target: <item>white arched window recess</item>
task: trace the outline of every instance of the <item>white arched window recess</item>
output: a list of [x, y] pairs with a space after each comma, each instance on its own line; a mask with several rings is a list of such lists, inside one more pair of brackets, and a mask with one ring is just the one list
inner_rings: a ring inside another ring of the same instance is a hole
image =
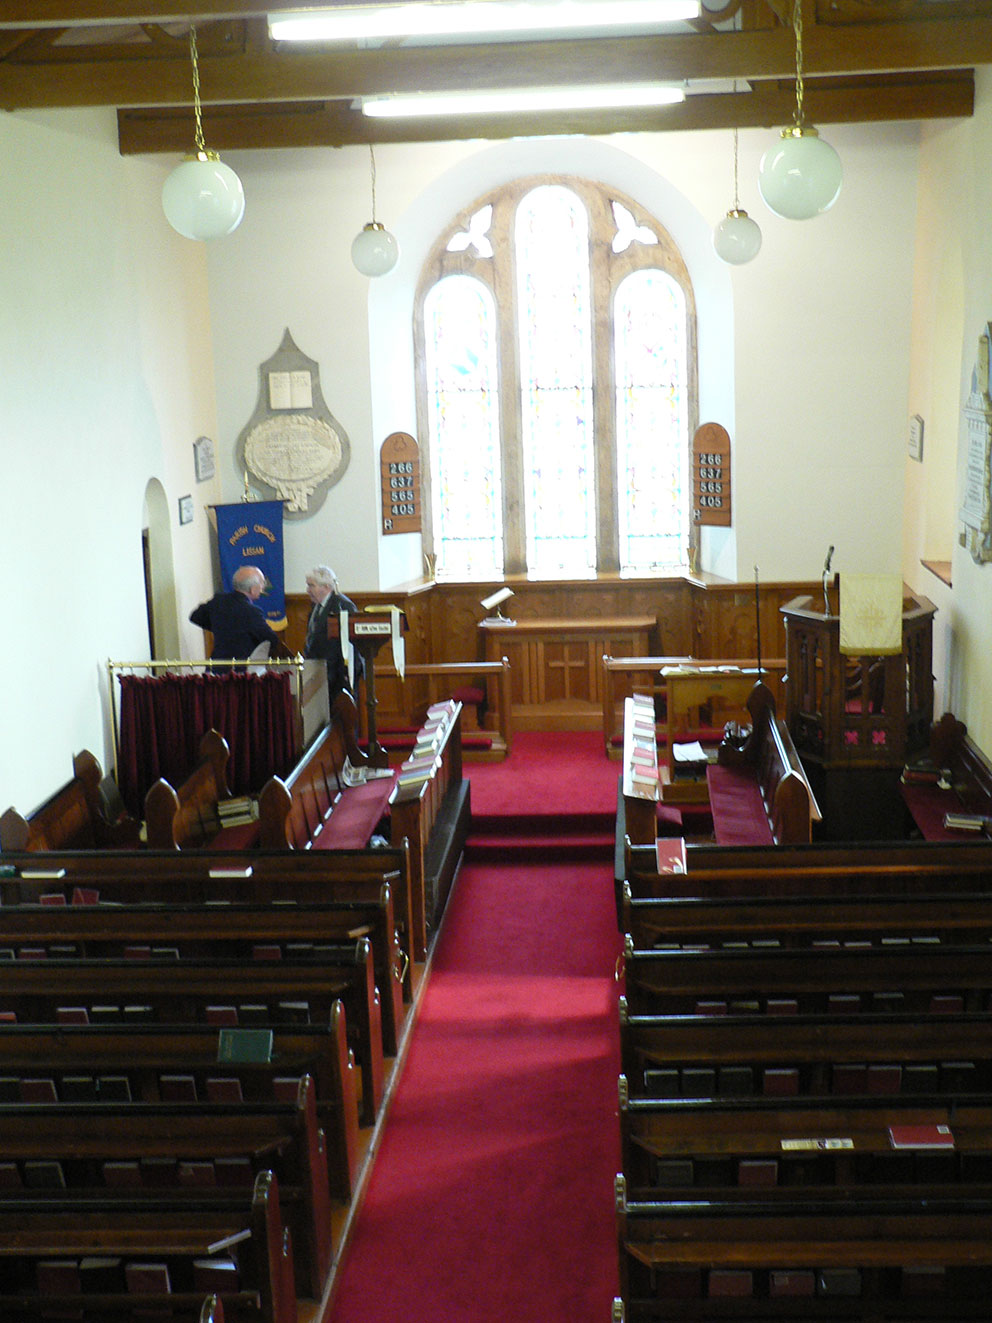
[[615, 189], [582, 178], [538, 177], [515, 181], [488, 194], [454, 218], [435, 244], [422, 271], [416, 302], [415, 333], [419, 431], [427, 452], [424, 537], [442, 578], [485, 578], [525, 572], [539, 578], [585, 577], [600, 572], [644, 572], [680, 568], [688, 562], [690, 540], [688, 450], [698, 413], [694, 298], [684, 260], [658, 220]]

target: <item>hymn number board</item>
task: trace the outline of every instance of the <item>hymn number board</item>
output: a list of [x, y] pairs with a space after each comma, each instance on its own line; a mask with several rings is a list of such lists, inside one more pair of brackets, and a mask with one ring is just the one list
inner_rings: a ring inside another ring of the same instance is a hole
[[419, 449], [417, 442], [409, 434], [398, 432], [387, 436], [380, 449], [382, 516], [383, 534], [416, 532], [421, 530], [421, 495]]
[[692, 471], [693, 521], [696, 525], [731, 526], [731, 463], [729, 434], [720, 424], [706, 423], [698, 428], [693, 439]]

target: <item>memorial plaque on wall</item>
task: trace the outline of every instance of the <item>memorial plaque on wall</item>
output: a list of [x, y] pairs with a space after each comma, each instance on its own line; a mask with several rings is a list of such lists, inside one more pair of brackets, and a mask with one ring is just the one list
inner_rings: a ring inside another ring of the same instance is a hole
[[715, 423], [704, 423], [697, 430], [693, 438], [692, 457], [692, 496], [693, 522], [698, 525], [731, 526], [731, 469], [730, 438], [725, 428]]
[[382, 444], [380, 452], [382, 495], [382, 530], [384, 534], [415, 532], [421, 531], [421, 496], [419, 450], [416, 440], [407, 433], [396, 432], [387, 437]]
[[962, 527], [959, 536], [960, 545], [967, 547], [976, 564], [992, 562], [992, 398], [990, 394], [992, 342], [992, 323], [988, 323], [980, 340], [968, 399], [962, 412], [967, 444], [963, 497], [960, 513]]

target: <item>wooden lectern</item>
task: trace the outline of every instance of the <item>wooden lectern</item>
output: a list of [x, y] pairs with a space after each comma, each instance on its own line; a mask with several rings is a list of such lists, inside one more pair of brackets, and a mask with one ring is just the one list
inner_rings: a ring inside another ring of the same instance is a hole
[[835, 839], [868, 839], [901, 836], [903, 817], [897, 782], [907, 759], [928, 748], [933, 713], [932, 620], [936, 608], [928, 599], [904, 593], [902, 605], [902, 651], [878, 656], [853, 656], [841, 651], [840, 616], [815, 609], [811, 596], [796, 597], [781, 607], [787, 638], [786, 720], [789, 732], [818, 795], [830, 833]]
[[[348, 615], [348, 637], [364, 660], [368, 738], [367, 765], [372, 768], [387, 768], [389, 764], [388, 752], [379, 744], [377, 737], [374, 659], [383, 645], [393, 640], [394, 616], [391, 610], [368, 610]], [[327, 620], [328, 637], [339, 637], [339, 620], [333, 613]], [[407, 627], [405, 614], [399, 612], [397, 628], [405, 634]]]

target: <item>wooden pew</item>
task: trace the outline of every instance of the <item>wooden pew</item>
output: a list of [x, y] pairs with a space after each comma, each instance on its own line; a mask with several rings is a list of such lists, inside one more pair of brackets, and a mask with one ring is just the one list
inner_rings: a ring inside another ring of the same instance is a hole
[[[4, 905], [62, 899], [66, 904], [96, 899], [118, 903], [192, 903], [325, 904], [357, 901], [380, 902], [383, 886], [388, 886], [394, 910], [395, 929], [403, 954], [402, 982], [406, 1001], [412, 999], [413, 958], [410, 911], [409, 850], [405, 842], [397, 847], [378, 847], [373, 850], [298, 851], [252, 851], [249, 857], [238, 851], [197, 852], [112, 852], [97, 856], [71, 852], [48, 853], [43, 857], [11, 855], [6, 861], [14, 871], [11, 877], [0, 876], [0, 900]], [[381, 984], [384, 998], [396, 980], [392, 975]]]
[[690, 842], [686, 843], [684, 872], [659, 871], [659, 846], [641, 845], [625, 841], [623, 873], [634, 897], [665, 896], [735, 897], [892, 894], [937, 892], [986, 891], [992, 888], [992, 843], [906, 843], [865, 842], [854, 845], [829, 845], [758, 847], [724, 847]]
[[59, 1100], [93, 1102], [127, 1099], [148, 1102], [186, 1101], [202, 1102], [234, 1094], [251, 1103], [270, 1101], [297, 1089], [304, 1075], [313, 1078], [318, 1121], [323, 1131], [331, 1196], [346, 1203], [353, 1195], [358, 1167], [358, 1108], [355, 1070], [347, 1047], [343, 1006], [337, 1002], [327, 1023], [274, 1027], [270, 1060], [218, 1060], [220, 1030], [213, 1026], [113, 1022], [81, 1024], [78, 1007], [55, 1026], [3, 1023], [0, 1030], [0, 1101], [21, 1101], [26, 1093], [48, 1095], [52, 1089]]
[[0, 1103], [3, 1144], [0, 1212], [8, 1199], [29, 1195], [67, 1209], [84, 1207], [89, 1200], [114, 1197], [132, 1203], [136, 1210], [163, 1194], [185, 1198], [191, 1211], [228, 1201], [232, 1186], [252, 1185], [262, 1170], [274, 1171], [279, 1182], [281, 1209], [295, 1246], [296, 1295], [320, 1299], [331, 1268], [331, 1221], [326, 1152], [318, 1125], [313, 1080], [307, 1075], [299, 1081], [295, 1102], [257, 1102], [232, 1105], [201, 1103]]
[[770, 1013], [714, 1015], [631, 1014], [621, 1005], [620, 1031], [623, 1071], [632, 1096], [736, 1099], [745, 1107], [761, 1099], [795, 1097], [837, 1100], [878, 1096], [924, 1099], [951, 1099], [992, 1095], [992, 1031], [986, 1014], [836, 1014]]
[[[804, 1099], [769, 1098], [749, 1107], [728, 1099], [712, 1099], [705, 1106], [679, 1099], [630, 1098], [620, 1093], [623, 1169], [628, 1189], [636, 1198], [679, 1197], [677, 1193], [750, 1189], [752, 1197], [788, 1198], [797, 1192], [867, 1189], [877, 1193], [924, 1192], [947, 1195], [960, 1186], [992, 1192], [992, 1101], [963, 1105], [879, 1097], [814, 1104]], [[932, 1135], [943, 1126], [950, 1148], [894, 1148], [889, 1129], [908, 1137]]]
[[26, 818], [11, 806], [0, 818], [0, 851], [6, 852], [68, 849], [87, 850], [136, 847], [139, 843], [140, 824], [128, 816], [121, 805], [108, 810], [104, 793], [105, 781], [100, 764], [92, 753], [85, 749], [73, 757], [73, 778]]
[[[968, 735], [966, 726], [950, 713], [945, 713], [931, 728], [930, 745], [930, 764], [933, 776], [929, 782], [909, 769], [904, 773], [900, 788], [904, 801], [917, 829], [926, 840], [959, 840], [970, 835], [945, 826], [944, 819], [948, 812], [969, 814], [985, 820], [984, 833], [988, 837], [992, 814], [992, 763]], [[936, 783], [942, 773], [946, 784]]]
[[[746, 741], [739, 747], [725, 740], [719, 747], [717, 763], [707, 768], [706, 781], [692, 784], [685, 792], [687, 800], [708, 801], [716, 840], [726, 845], [808, 843], [812, 838], [812, 823], [820, 821], [820, 812], [784, 722], [776, 717], [772, 693], [764, 684], [757, 683], [746, 700], [752, 726]], [[651, 845], [657, 834], [657, 804], [670, 795], [681, 798], [681, 784], [668, 785], [669, 772], [659, 761], [657, 745], [646, 751], [643, 732], [653, 720], [647, 698], [633, 697], [625, 701], [622, 796], [618, 803], [617, 828], [618, 857], [621, 843], [626, 837], [634, 845]], [[649, 766], [644, 760], [653, 753]]]
[[[220, 833], [222, 826], [218, 813], [218, 804], [231, 798], [227, 780], [227, 766], [229, 759], [229, 747], [225, 738], [215, 730], [205, 732], [200, 742], [198, 764], [182, 784], [175, 789], [163, 778], [159, 778], [148, 790], [144, 805], [146, 824], [147, 845], [151, 849], [185, 849], [209, 845]], [[238, 846], [254, 842], [239, 839]]]
[[0, 1009], [16, 1013], [17, 1019], [28, 1023], [55, 1023], [58, 1005], [147, 1006], [146, 1019], [160, 1023], [207, 1022], [207, 1006], [227, 1006], [247, 1002], [260, 1006], [259, 1023], [268, 1026], [297, 1022], [300, 1018], [328, 1021], [336, 1001], [344, 1001], [349, 1029], [356, 1049], [362, 1085], [361, 1116], [364, 1124], [373, 1125], [383, 1096], [383, 1063], [380, 1010], [368, 941], [363, 939], [347, 949], [316, 950], [313, 957], [250, 962], [183, 959], [126, 959], [114, 960], [57, 959], [0, 961]]
[[911, 944], [868, 948], [837, 947], [668, 950], [636, 949], [626, 943], [624, 966], [628, 1004], [633, 1013], [692, 1014], [700, 1002], [729, 1008], [730, 1002], [766, 1004], [768, 1000], [794, 1000], [800, 1013], [827, 1012], [831, 996], [859, 994], [876, 998], [899, 996], [904, 1010], [927, 1012], [935, 995], [957, 995], [965, 1011], [987, 1011], [992, 990], [992, 965], [988, 945]]
[[395, 1056], [405, 1013], [403, 997], [403, 958], [398, 942], [389, 885], [382, 884], [375, 895], [361, 896], [362, 886], [355, 886], [353, 896], [322, 902], [247, 903], [242, 901], [173, 903], [168, 884], [155, 885], [154, 879], [140, 879], [137, 886], [106, 885], [101, 904], [8, 904], [3, 907], [0, 941], [12, 956], [25, 945], [88, 958], [120, 958], [143, 951], [150, 957], [157, 951], [174, 951], [176, 955], [253, 959], [258, 951], [273, 958], [317, 944], [345, 944], [367, 939], [372, 949], [376, 985], [380, 993], [384, 1054]]
[[[304, 850], [319, 843], [322, 848], [365, 848], [384, 813], [392, 783], [390, 778], [374, 779], [363, 785], [348, 785], [345, 773], [346, 761], [354, 768], [367, 767], [367, 759], [358, 747], [355, 735], [358, 719], [354, 698], [345, 690], [335, 698], [330, 721], [285, 778], [271, 777], [259, 795], [259, 844], [263, 849]], [[340, 828], [345, 816], [340, 810], [348, 804], [348, 827]], [[341, 834], [346, 829], [348, 840]]]
[[469, 786], [463, 775], [461, 745], [460, 704], [455, 704], [436, 753], [436, 762], [425, 784], [399, 787], [390, 779], [374, 779], [361, 786], [347, 787], [341, 777], [348, 746], [344, 733], [354, 728], [347, 717], [348, 707], [335, 700], [336, 721], [330, 725], [285, 780], [274, 777], [264, 787], [259, 800], [260, 844], [263, 849], [332, 852], [341, 847], [334, 816], [343, 822], [346, 805], [351, 850], [365, 844], [387, 811], [390, 816], [390, 835], [394, 849], [407, 849], [409, 890], [400, 913], [408, 938], [407, 953], [411, 962], [425, 960], [429, 933], [435, 932], [465, 840], [470, 809]]
[[736, 947], [755, 942], [800, 947], [831, 942], [885, 944], [913, 941], [988, 941], [992, 936], [992, 893], [955, 893], [951, 901], [946, 891], [928, 894], [841, 896], [828, 895], [729, 897], [633, 897], [629, 883], [624, 883], [623, 928], [637, 948], [704, 944]]
[[432, 753], [433, 763], [427, 775], [413, 769], [409, 761], [401, 766], [389, 799], [391, 839], [395, 847], [407, 842], [410, 858], [413, 947], [415, 959], [425, 960], [430, 941], [439, 926], [468, 834], [470, 817], [470, 784], [463, 776], [461, 725], [462, 703], [447, 703]]
[[[190, 1209], [180, 1198], [165, 1195], [138, 1208], [107, 1193], [103, 1199], [89, 1199], [87, 1206], [61, 1210], [42, 1198], [22, 1196], [0, 1200], [0, 1312], [6, 1318], [49, 1317], [58, 1309], [91, 1319], [124, 1316], [136, 1310], [201, 1308], [204, 1295], [194, 1287], [193, 1262], [210, 1258], [226, 1246], [237, 1259], [239, 1286], [235, 1293], [221, 1295], [228, 1323], [297, 1323], [297, 1305], [292, 1274], [292, 1245], [282, 1220], [277, 1181], [271, 1171], [263, 1171], [245, 1194], [230, 1193], [226, 1204], [203, 1210]], [[154, 1280], [137, 1290], [124, 1287], [89, 1294], [78, 1280], [79, 1260], [93, 1256], [154, 1263], [159, 1271], [147, 1274]], [[76, 1284], [65, 1281], [66, 1272], [59, 1273], [62, 1289], [48, 1290], [38, 1280], [41, 1264], [78, 1270]], [[166, 1289], [161, 1264], [181, 1287], [175, 1291]]]
[[685, 655], [638, 657], [616, 657], [604, 655], [602, 659], [603, 733], [605, 750], [609, 758], [620, 758], [623, 745], [623, 712], [625, 699], [636, 694], [649, 696], [660, 720], [664, 719], [667, 697], [667, 679], [663, 672], [666, 667], [676, 666], [737, 667], [747, 669], [760, 667], [773, 693], [781, 693], [786, 670], [785, 658], [763, 659], [702, 658]]
[[767, 831], [769, 843], [777, 845], [811, 842], [813, 824], [822, 818], [785, 723], [776, 716], [774, 696], [765, 684], [757, 684], [746, 700], [751, 720], [751, 731], [741, 748], [724, 740], [718, 751], [717, 763], [706, 770], [710, 806], [717, 843], [733, 844], [758, 843]]
[[[617, 1177], [616, 1212], [623, 1301], [627, 1323], [650, 1319], [726, 1318], [865, 1318], [953, 1320], [988, 1316], [988, 1272], [992, 1264], [992, 1198], [963, 1194], [946, 1199], [805, 1199], [800, 1192], [788, 1201], [737, 1198], [634, 1201], [628, 1198], [624, 1177]], [[923, 1294], [920, 1266], [946, 1270], [923, 1281], [937, 1293]]]

